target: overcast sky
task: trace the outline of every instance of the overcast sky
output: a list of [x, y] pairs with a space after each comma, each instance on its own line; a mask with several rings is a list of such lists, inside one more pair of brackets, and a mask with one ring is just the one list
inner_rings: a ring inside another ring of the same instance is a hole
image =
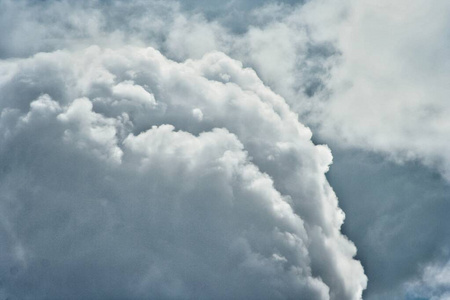
[[450, 2], [443, 0], [342, 0], [224, 1], [208, 0], [146, 0], [114, 1], [0, 0], [0, 299], [368, 299], [450, 299], [450, 90]]

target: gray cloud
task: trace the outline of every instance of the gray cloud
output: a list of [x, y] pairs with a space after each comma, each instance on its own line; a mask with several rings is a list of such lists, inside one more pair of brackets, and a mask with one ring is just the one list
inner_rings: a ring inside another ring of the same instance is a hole
[[433, 300], [442, 299], [449, 299], [450, 295], [449, 291], [450, 289], [450, 281], [449, 283], [450, 274], [449, 263], [443, 263], [442, 261], [437, 263], [428, 265], [424, 268], [422, 277], [418, 280], [416, 280], [408, 284], [409, 294], [411, 298], [425, 298]]
[[254, 71], [220, 53], [212, 53], [199, 60], [189, 60], [184, 63], [171, 62], [153, 48], [125, 47], [114, 50], [94, 46], [83, 50], [40, 53], [28, 59], [1, 61], [2, 75], [0, 85], [2, 113], [0, 120], [2, 174], [1, 181], [2, 242], [1, 267], [2, 292], [5, 297], [45, 299], [50, 298], [245, 298], [264, 299], [304, 297], [308, 299], [359, 299], [367, 279], [359, 262], [353, 259], [357, 249], [340, 231], [344, 216], [324, 175], [332, 159], [327, 147], [312, 144], [310, 130], [299, 123], [283, 99], [264, 85]]
[[[333, 39], [341, 54], [336, 60], [326, 84], [326, 94], [316, 95], [312, 110], [318, 112], [311, 115], [308, 122], [325, 142], [331, 144], [337, 163], [329, 177], [334, 187], [348, 216], [345, 232], [356, 242], [369, 278], [367, 294], [368, 299], [406, 299], [444, 297], [449, 286], [433, 284], [426, 280], [427, 270], [443, 268], [449, 259], [448, 218], [445, 213], [448, 209], [449, 192], [448, 119], [444, 116], [448, 115], [448, 41], [443, 37], [448, 35], [449, 28], [446, 16], [450, 7], [446, 1], [432, 3], [418, 0], [393, 2], [385, 1], [347, 1], [344, 9], [335, 9], [337, 17], [342, 10], [347, 11], [347, 17], [342, 20], [336, 19], [335, 26], [322, 26], [318, 21], [316, 27], [320, 35]], [[379, 154], [379, 161], [371, 161], [372, 151]], [[353, 193], [364, 195], [363, 201]]]
[[418, 162], [405, 164], [401, 166], [386, 160], [383, 156], [358, 150], [343, 149], [331, 144], [334, 156], [334, 162], [327, 177], [339, 197], [339, 202], [347, 217], [343, 227], [343, 232], [350, 237], [358, 247], [358, 258], [363, 264], [369, 280], [364, 299], [405, 299], [411, 290], [410, 282], [418, 283], [424, 268], [428, 265], [440, 265], [448, 259], [449, 231], [450, 226], [446, 212], [449, 210], [448, 198], [450, 187], [437, 171], [424, 167]]
[[[41, 51], [52, 51], [64, 48], [70, 49], [87, 47], [93, 44], [108, 47], [119, 47], [124, 44], [140, 46], [151, 45], [170, 58], [180, 61], [190, 58], [199, 58], [209, 52], [219, 50], [240, 60], [246, 65], [255, 69], [267, 85], [283, 96], [296, 111], [303, 114], [311, 111], [309, 99], [302, 94], [311, 96], [323, 88], [323, 81], [330, 66], [328, 59], [334, 55], [336, 51], [329, 38], [318, 34], [313, 24], [328, 8], [317, 8], [314, 1], [302, 6], [302, 1], [282, 1], [275, 4], [270, 1], [257, 2], [247, 1], [233, 1], [225, 6], [216, 5], [212, 2], [208, 5], [198, 5], [197, 1], [160, 1], [156, 0], [116, 1], [112, 4], [106, 4], [101, 1], [79, 1], [75, 2], [59, 1], [46, 1], [38, 3], [24, 0], [18, 1], [3, 0], [1, 4], [3, 13], [1, 31], [0, 57], [25, 57]], [[334, 10], [327, 14], [332, 20]]]
[[[449, 108], [447, 98], [449, 91], [447, 82], [450, 76], [449, 70], [448, 41], [444, 37], [450, 32], [447, 17], [450, 7], [448, 1], [439, 1], [430, 6], [428, 1], [392, 1], [347, 1], [348, 18], [341, 22], [337, 22], [334, 31], [337, 46], [342, 54], [330, 74], [327, 86], [332, 96], [324, 95], [324, 103], [315, 108], [324, 114], [317, 119], [321, 134], [329, 140], [335, 139], [342, 141], [348, 146], [382, 152], [398, 162], [417, 159], [426, 165], [439, 170], [444, 176], [448, 177], [450, 159], [446, 150], [450, 147], [447, 140], [449, 126], [447, 117]], [[322, 28], [328, 35], [334, 35], [326, 28]]]
[[[52, 54], [51, 59], [41, 55], [19, 62], [24, 71], [11, 80], [8, 74], [15, 74], [16, 63], [2, 62], [2, 101], [6, 138], [15, 119], [28, 113], [31, 100], [59, 102], [57, 124], [68, 130], [57, 136], [83, 153], [87, 151], [99, 161], [122, 164], [128, 155], [121, 144], [130, 132], [137, 137], [154, 126], [174, 125], [172, 132], [185, 131], [196, 137], [217, 127], [226, 129], [237, 138], [249, 154], [247, 160], [272, 178], [276, 190], [283, 195], [292, 195], [291, 187], [311, 177], [308, 170], [296, 181], [290, 179], [290, 163], [306, 164], [294, 154], [286, 155], [285, 163], [275, 167], [264, 160], [254, 157], [260, 147], [239, 135], [226, 114], [215, 114], [213, 120], [201, 105], [185, 106], [194, 99], [184, 86], [169, 86], [167, 90], [155, 88], [157, 75], [142, 78], [122, 66], [111, 65], [103, 72], [103, 62], [85, 58], [87, 66], [79, 67], [80, 75], [73, 74], [73, 65], [80, 65], [82, 50], [93, 44], [106, 48], [121, 49], [124, 44], [140, 47], [152, 46], [174, 60], [199, 59], [208, 52], [220, 50], [252, 67], [271, 89], [283, 96], [302, 121], [311, 126], [322, 142], [332, 145], [337, 163], [328, 175], [348, 216], [344, 230], [355, 242], [370, 279], [367, 298], [402, 298], [409, 293], [430, 297], [445, 294], [427, 280], [425, 270], [443, 265], [449, 256], [442, 253], [448, 245], [446, 230], [439, 226], [446, 223], [445, 208], [448, 184], [426, 168], [413, 165], [419, 162], [445, 175], [448, 171], [446, 103], [447, 62], [446, 45], [448, 5], [442, 0], [433, 4], [419, 0], [397, 3], [361, 1], [288, 1], [274, 2], [232, 1], [225, 5], [217, 5], [217, 1], [117, 1], [113, 3], [78, 1], [5, 1], [0, 1], [0, 57], [11, 60], [44, 51], [68, 50]], [[324, 208], [296, 207], [291, 203], [295, 211], [307, 224], [321, 220], [321, 226], [329, 221], [319, 212]], [[194, 63], [186, 62], [209, 81], [226, 83], [235, 80], [227, 74], [210, 73]], [[246, 137], [262, 130], [270, 132], [264, 139], [277, 137], [277, 130], [262, 126], [245, 132]], [[300, 188], [306, 192], [293, 198], [307, 199], [317, 186], [304, 183]], [[415, 245], [412, 252], [409, 242], [413, 233], [426, 242]], [[174, 111], [162, 104], [169, 99], [185, 110]], [[311, 268], [325, 274], [328, 270], [325, 264]], [[373, 151], [382, 154], [373, 162]], [[310, 252], [321, 254], [320, 245]], [[245, 90], [243, 81], [236, 85]]]

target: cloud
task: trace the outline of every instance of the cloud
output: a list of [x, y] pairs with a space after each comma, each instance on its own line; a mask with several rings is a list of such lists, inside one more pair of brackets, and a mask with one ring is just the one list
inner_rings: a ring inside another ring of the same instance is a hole
[[0, 124], [1, 198], [1, 296], [41, 299], [50, 298], [184, 298], [209, 298], [281, 299], [299, 297], [310, 299], [359, 299], [367, 281], [360, 263], [354, 257], [357, 248], [339, 231], [345, 216], [325, 176], [332, 158], [329, 148], [312, 144], [310, 130], [301, 124], [282, 98], [264, 85], [253, 70], [219, 52], [214, 52], [199, 59], [178, 63], [168, 59], [155, 49], [134, 46], [107, 48], [94, 46], [84, 49], [40, 53], [28, 58], [1, 61], [0, 91], [2, 95]]
[[[448, 248], [447, 216], [441, 212], [447, 210], [450, 163], [448, 152], [448, 89], [449, 71], [448, 40], [444, 38], [450, 30], [446, 16], [450, 8], [448, 2], [438, 1], [431, 4], [423, 0], [410, 1], [346, 1], [336, 8], [330, 1], [311, 1], [310, 6], [313, 11], [330, 12], [324, 23], [323, 18], [310, 22], [315, 38], [333, 41], [337, 55], [330, 57], [331, 68], [321, 93], [314, 95], [306, 123], [312, 126], [315, 133], [333, 149], [336, 163], [329, 177], [348, 216], [348, 222], [345, 231], [357, 245], [369, 279], [367, 294], [369, 299], [401, 299], [411, 296], [408, 286], [413, 281], [416, 291], [423, 285], [424, 293], [418, 293], [415, 297], [444, 297], [442, 290], [436, 286], [420, 280], [422, 269], [445, 265], [449, 259]], [[401, 165], [397, 166], [385, 161], [381, 156]], [[373, 161], [374, 155], [380, 159]], [[346, 179], [351, 176], [351, 183]]]
[[[17, 117], [26, 115], [29, 122], [38, 116], [57, 114], [55, 126], [65, 128], [59, 135], [69, 151], [87, 152], [97, 160], [109, 165], [123, 166], [129, 157], [123, 143], [131, 132], [140, 141], [149, 138], [144, 133], [156, 126], [153, 137], [187, 132], [197, 137], [216, 128], [224, 128], [237, 137], [247, 161], [269, 176], [278, 192], [296, 199], [307, 199], [321, 187], [304, 183], [312, 176], [307, 166], [301, 176], [292, 176], [291, 163], [307, 165], [302, 150], [293, 150], [278, 137], [285, 127], [273, 127], [264, 119], [251, 122], [255, 107], [243, 105], [231, 111], [222, 100], [206, 107], [198, 95], [221, 100], [218, 94], [230, 94], [237, 86], [247, 92], [254, 84], [231, 75], [228, 64], [219, 63], [215, 55], [202, 56], [212, 51], [219, 50], [251, 67], [268, 87], [283, 97], [300, 119], [314, 130], [316, 140], [330, 144], [337, 162], [328, 175], [348, 216], [346, 231], [357, 246], [370, 280], [367, 297], [384, 299], [382, 290], [401, 298], [407, 290], [405, 284], [421, 274], [421, 266], [447, 260], [440, 251], [448, 245], [446, 231], [438, 226], [446, 223], [445, 211], [448, 187], [432, 170], [436, 170], [448, 178], [449, 165], [447, 113], [448, 46], [444, 36], [449, 35], [446, 17], [449, 6], [444, 0], [431, 4], [421, 0], [392, 2], [384, 1], [282, 1], [275, 4], [271, 1], [233, 1], [221, 6], [217, 1], [117, 1], [107, 6], [103, 1], [5, 1], [0, 1], [0, 57], [4, 58], [1, 68], [2, 88], [3, 136], [10, 139]], [[190, 84], [192, 79], [177, 80], [180, 74], [165, 75], [152, 67], [144, 79], [140, 66], [135, 66], [122, 54], [125, 44], [141, 49], [149, 45], [176, 61], [198, 76], [225, 89], [200, 89], [201, 83]], [[315, 210], [304, 203], [298, 207], [286, 200], [307, 225], [311, 222], [333, 223], [323, 216], [330, 206], [322, 205]], [[327, 148], [316, 147], [320, 169], [324, 173], [331, 159]], [[92, 43], [115, 58], [102, 60], [95, 47], [85, 51]], [[413, 233], [425, 241], [410, 251], [409, 243]], [[52, 52], [51, 56], [38, 54], [29, 60], [10, 61], [43, 52]], [[286, 153], [283, 163], [275, 164], [279, 149]], [[174, 84], [159, 88], [162, 75]], [[311, 244], [308, 255], [313, 256], [322, 251]], [[297, 184], [304, 193], [293, 195], [292, 190]], [[389, 159], [375, 160], [373, 151]], [[144, 154], [139, 151], [141, 162], [135, 164], [144, 167]], [[262, 150], [267, 160], [254, 158]], [[322, 266], [315, 265], [312, 270], [328, 271]], [[161, 151], [180, 151], [162, 146]], [[25, 71], [15, 73], [19, 63]], [[383, 274], [390, 268], [390, 275]]]
[[245, 65], [254, 68], [267, 85], [283, 96], [298, 113], [310, 112], [312, 103], [303, 94], [311, 96], [320, 90], [330, 67], [328, 59], [334, 55], [336, 50], [330, 42], [331, 38], [317, 34], [318, 30], [312, 31], [313, 26], [324, 14], [331, 20], [334, 16], [334, 10], [328, 8], [329, 4], [315, 5], [316, 1], [311, 1], [303, 5], [303, 1], [281, 1], [275, 4], [271, 1], [233, 1], [226, 5], [219, 5], [212, 1], [203, 2], [195, 1], [165, 1], [151, 0], [117, 1], [108, 5], [101, 1], [79, 1], [75, 3], [66, 1], [45, 1], [38, 3], [24, 0], [18, 1], [3, 0], [1, 4], [2, 17], [0, 53], [1, 58], [25, 57], [41, 51], [52, 51], [66, 48], [73, 49], [80, 49], [93, 44], [112, 48], [127, 45], [144, 46], [149, 45], [163, 52], [167, 57], [180, 61], [192, 58], [200, 58], [206, 53], [218, 50], [244, 62]]
[[422, 276], [419, 280], [412, 281], [407, 284], [407, 287], [410, 297], [421, 298], [425, 298], [433, 300], [441, 299], [445, 300], [450, 298], [450, 266], [448, 262], [443, 264], [441, 262], [438, 264], [434, 264], [428, 265], [423, 269]]
[[429, 166], [437, 169], [448, 178], [450, 170], [450, 158], [446, 150], [450, 146], [446, 137], [449, 133], [448, 112], [449, 108], [447, 98], [449, 91], [447, 82], [450, 76], [448, 67], [449, 61], [447, 36], [450, 30], [446, 17], [450, 9], [449, 3], [445, 1], [438, 1], [432, 5], [422, 0], [392, 2], [388, 1], [348, 1], [348, 18], [340, 24], [336, 44], [342, 54], [334, 67], [327, 85], [332, 96], [326, 96], [323, 106], [317, 109], [323, 113], [319, 121], [322, 135], [330, 139], [335, 138], [350, 146], [382, 152], [398, 161], [417, 160]]

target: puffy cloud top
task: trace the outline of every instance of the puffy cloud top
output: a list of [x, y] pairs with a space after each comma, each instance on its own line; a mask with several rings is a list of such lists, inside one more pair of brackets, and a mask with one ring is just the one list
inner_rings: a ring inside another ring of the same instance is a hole
[[360, 299], [367, 280], [360, 263], [353, 259], [357, 248], [339, 231], [345, 215], [338, 207], [337, 199], [325, 176], [333, 157], [327, 147], [311, 143], [311, 131], [301, 124], [282, 98], [265, 86], [254, 71], [218, 52], [209, 54], [200, 59], [179, 63], [169, 60], [154, 48], [126, 47], [107, 49], [94, 46], [86, 49], [36, 54], [30, 58], [0, 61], [0, 90], [0, 159], [1, 163], [0, 200], [0, 260], [1, 296], [8, 297], [42, 299], [103, 298], [232, 299]]

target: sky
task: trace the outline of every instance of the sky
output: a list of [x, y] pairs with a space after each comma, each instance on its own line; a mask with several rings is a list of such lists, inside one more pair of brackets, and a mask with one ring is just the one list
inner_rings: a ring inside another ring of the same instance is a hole
[[344, 0], [224, 1], [210, 0], [93, 0], [0, 0], [0, 299], [362, 299], [450, 299], [450, 101], [450, 20], [450, 2], [443, 0]]

